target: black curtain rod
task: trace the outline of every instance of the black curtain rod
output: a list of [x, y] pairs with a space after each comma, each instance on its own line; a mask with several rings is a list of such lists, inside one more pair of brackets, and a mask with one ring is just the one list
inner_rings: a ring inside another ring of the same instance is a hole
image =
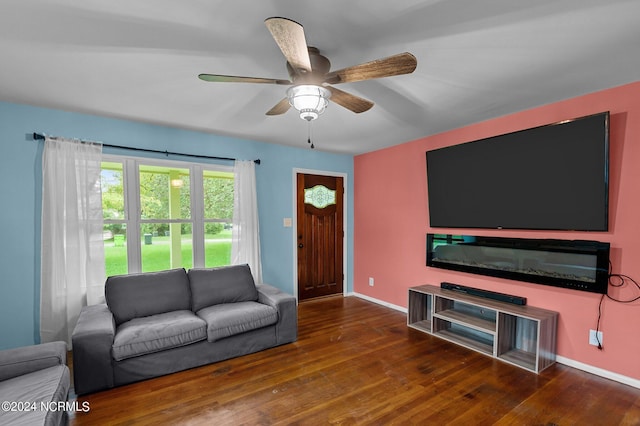
[[[210, 159], [218, 160], [235, 161], [235, 158], [225, 157], [212, 156], [193, 154], [189, 154], [167, 151], [156, 150], [150, 149], [130, 147], [102, 143], [102, 146], [106, 147], [122, 149], [143, 152], [163, 154], [167, 156], [171, 155]], [[45, 140], [45, 135], [34, 132], [33, 137], [34, 140]], [[262, 161], [259, 159], [255, 159], [254, 163], [259, 165]]]

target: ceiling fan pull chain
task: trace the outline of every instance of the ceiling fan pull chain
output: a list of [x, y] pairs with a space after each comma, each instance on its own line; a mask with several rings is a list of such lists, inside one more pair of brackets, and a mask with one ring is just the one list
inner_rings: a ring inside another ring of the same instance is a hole
[[315, 148], [313, 143], [311, 140], [311, 121], [308, 121], [308, 144], [310, 144], [311, 149], [313, 149]]

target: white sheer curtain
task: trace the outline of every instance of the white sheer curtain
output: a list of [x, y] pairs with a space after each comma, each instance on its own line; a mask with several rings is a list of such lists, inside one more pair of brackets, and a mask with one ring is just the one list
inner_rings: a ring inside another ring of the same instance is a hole
[[262, 283], [262, 270], [260, 252], [259, 227], [255, 170], [255, 163], [251, 161], [244, 161], [236, 160], [234, 167], [234, 203], [231, 264], [248, 264], [257, 283]]
[[40, 334], [42, 342], [61, 340], [71, 346], [71, 335], [81, 309], [85, 305], [103, 302], [105, 274], [104, 261], [102, 203], [100, 181], [102, 144], [71, 140], [46, 138], [43, 157], [42, 220], [41, 247], [41, 279]]

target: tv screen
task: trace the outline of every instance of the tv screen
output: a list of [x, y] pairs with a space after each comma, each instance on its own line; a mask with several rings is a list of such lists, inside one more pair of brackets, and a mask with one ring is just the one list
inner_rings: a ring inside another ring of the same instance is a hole
[[601, 231], [608, 231], [608, 171], [609, 111], [584, 117], [433, 150], [426, 152], [429, 213], [431, 227], [456, 228], [514, 229]]

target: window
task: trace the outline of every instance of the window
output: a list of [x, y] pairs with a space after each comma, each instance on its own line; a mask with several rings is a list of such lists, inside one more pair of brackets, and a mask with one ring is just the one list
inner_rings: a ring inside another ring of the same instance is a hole
[[122, 162], [102, 162], [101, 179], [103, 217], [104, 225], [103, 232], [105, 263], [105, 272], [107, 276], [123, 274], [127, 274], [127, 245], [126, 230], [127, 224], [125, 210], [124, 183], [123, 178], [124, 174]]
[[232, 168], [228, 167], [178, 162], [116, 157], [108, 157], [102, 164], [102, 180], [105, 258], [106, 276], [129, 273], [156, 271], [174, 268], [211, 267], [230, 264], [234, 182]]
[[317, 185], [311, 188], [304, 188], [304, 204], [310, 204], [319, 209], [323, 209], [328, 206], [336, 204], [336, 191], [330, 189], [323, 185]]
[[212, 267], [230, 264], [231, 252], [231, 239], [234, 197], [234, 183], [232, 173], [230, 178], [229, 173], [210, 171], [205, 171], [203, 175], [204, 203], [204, 237], [205, 267]]

